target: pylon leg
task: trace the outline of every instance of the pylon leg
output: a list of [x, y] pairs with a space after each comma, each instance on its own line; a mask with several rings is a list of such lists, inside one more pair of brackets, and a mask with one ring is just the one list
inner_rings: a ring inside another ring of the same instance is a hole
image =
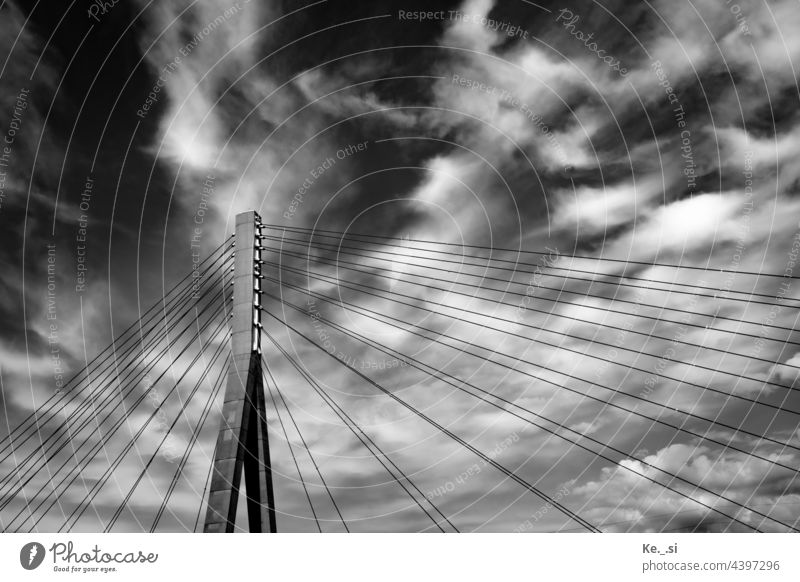
[[260, 265], [260, 248], [258, 241], [260, 220], [255, 212], [248, 212], [236, 216], [236, 253], [234, 259], [234, 287], [231, 343], [232, 354], [223, 406], [223, 416], [217, 442], [204, 531], [209, 532], [234, 532], [240, 485], [243, 472], [247, 491], [248, 526], [251, 532], [276, 532], [274, 496], [267, 436], [260, 349], [260, 313], [258, 308]]

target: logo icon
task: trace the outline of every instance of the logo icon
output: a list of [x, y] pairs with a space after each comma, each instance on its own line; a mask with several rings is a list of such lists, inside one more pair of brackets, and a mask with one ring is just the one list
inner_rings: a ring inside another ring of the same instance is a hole
[[45, 557], [45, 549], [43, 545], [37, 542], [30, 542], [23, 546], [20, 552], [20, 562], [23, 568], [27, 570], [33, 570], [40, 566]]

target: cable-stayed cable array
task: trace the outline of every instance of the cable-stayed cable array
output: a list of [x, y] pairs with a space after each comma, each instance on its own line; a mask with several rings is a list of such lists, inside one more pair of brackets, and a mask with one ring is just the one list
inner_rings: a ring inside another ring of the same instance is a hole
[[[379, 351], [492, 405], [502, 404], [509, 415], [538, 418], [538, 427], [629, 472], [633, 469], [620, 461], [637, 460], [649, 471], [642, 479], [683, 498], [685, 502], [727, 519], [729, 525], [747, 530], [797, 530], [797, 522], [742, 503], [728, 492], [665, 469], [637, 454], [574, 429], [568, 419], [552, 418], [490, 392], [465, 376], [452, 375], [441, 367], [382, 343], [374, 324], [380, 324], [425, 346], [451, 351], [446, 358], [474, 359], [476, 367], [504, 368], [496, 374], [520, 375], [602, 406], [602, 410], [617, 410], [655, 427], [672, 431], [669, 443], [682, 436], [691, 442], [713, 445], [786, 473], [791, 484], [800, 469], [789, 453], [800, 450], [793, 438], [779, 438], [751, 421], [767, 415], [769, 424], [793, 425], [799, 412], [794, 385], [775, 376], [706, 365], [697, 353], [714, 353], [744, 361], [744, 370], [758, 362], [792, 371], [800, 367], [687, 338], [659, 334], [656, 328], [670, 323], [712, 330], [733, 339], [742, 335], [763, 338], [782, 350], [797, 343], [793, 327], [746, 322], [769, 332], [753, 335], [725, 325], [725, 320], [743, 324], [740, 318], [720, 316], [724, 309], [713, 312], [675, 310], [639, 299], [636, 303], [659, 312], [614, 310], [614, 306], [627, 287], [623, 268], [615, 281], [606, 272], [596, 271], [616, 292], [612, 295], [593, 281], [562, 274], [574, 269], [538, 270], [536, 288], [549, 289], [550, 276], [565, 281], [523, 311], [547, 316], [542, 325], [506, 316], [520, 304], [507, 301], [509, 296], [526, 297], [513, 286], [530, 284], [513, 276], [535, 272], [507, 267], [513, 261], [468, 253], [482, 264], [462, 260], [465, 253], [440, 252], [432, 241], [415, 241], [428, 246], [409, 249], [409, 239], [383, 237], [376, 243], [366, 235], [277, 227], [266, 243], [274, 255], [266, 262], [274, 268], [270, 281], [277, 294], [266, 293], [277, 326], [304, 316], [366, 349]], [[495, 341], [480, 343], [476, 337], [510, 338], [602, 362], [625, 373], [651, 374], [684, 390], [697, 390], [697, 400], [717, 396], [719, 409], [745, 409], [741, 417], [698, 413], [696, 405], [687, 407], [625, 390], [537, 359], [501, 350]], [[643, 339], [633, 347], [614, 345], [568, 326], [549, 323], [561, 319], [587, 323], [557, 308], [573, 301], [577, 295], [597, 300], [590, 307], [602, 313], [618, 313], [637, 322], [637, 326], [607, 326]], [[675, 281], [647, 280], [649, 297], [672, 292], [664, 284], [723, 306], [752, 303], [794, 307], [798, 299], [741, 289], [725, 289], [695, 282], [679, 283]], [[683, 345], [695, 354], [674, 362], [681, 374], [646, 367], [663, 356], [651, 350], [650, 339]], [[631, 360], [604, 358], [597, 345], [630, 353]], [[781, 275], [741, 272], [745, 276], [780, 283]], [[689, 379], [685, 370], [709, 372], [713, 381]], [[676, 320], [674, 314], [684, 311], [704, 323]], [[315, 333], [303, 334], [295, 328], [296, 335], [313, 344]], [[371, 333], [358, 332], [359, 322], [368, 320]], [[652, 322], [652, 328], [642, 332], [639, 321]], [[341, 317], [321, 316], [320, 309], [338, 313]], [[658, 263], [658, 267], [680, 270], [683, 266]], [[511, 271], [511, 276], [496, 277], [498, 271]], [[584, 286], [568, 296], [572, 284]], [[543, 309], [543, 302], [551, 302], [553, 309]], [[598, 390], [612, 393], [603, 398]], [[490, 284], [501, 280], [505, 287]], [[455, 261], [461, 270], [449, 267]], [[726, 271], [707, 269], [712, 274]]]
[[[0, 480], [0, 523], [4, 531], [67, 530], [80, 529], [80, 518], [100, 520], [100, 528], [111, 527], [119, 516], [99, 516], [91, 504], [99, 495], [109, 495], [109, 484], [120, 487], [120, 465], [126, 470], [145, 456], [151, 437], [161, 436], [161, 443], [181, 440], [175, 435], [182, 422], [195, 423], [187, 415], [187, 407], [194, 398], [206, 398], [203, 410], [208, 410], [218, 393], [219, 373], [227, 344], [227, 326], [230, 276], [228, 272], [233, 241], [229, 238], [198, 264], [196, 272], [187, 275], [91, 361], [56, 394], [25, 419], [1, 441], [0, 458], [3, 470]], [[183, 460], [177, 470], [181, 472], [187, 461]], [[136, 482], [144, 480], [144, 470]], [[189, 396], [183, 396], [191, 383]], [[213, 387], [210, 377], [218, 378]]]
[[[312, 439], [304, 404], [313, 401], [340, 427], [371, 465], [363, 470], [380, 475], [383, 494], [403, 500], [401, 512], [420, 531], [458, 532], [469, 528], [468, 512], [499, 490], [528, 506], [550, 506], [558, 514], [553, 529], [599, 532], [622, 524], [593, 506], [592, 497], [581, 502], [559, 499], [552, 488], [556, 465], [542, 469], [535, 455], [567, 448], [559, 463], [580, 457], [581, 476], [608, 467], [679, 501], [682, 511], [701, 515], [727, 531], [798, 531], [798, 521], [717, 484], [666, 465], [642, 450], [675, 442], [719, 449], [711, 469], [728, 454], [760, 465], [765, 473], [780, 475], [783, 493], [791, 491], [800, 470], [796, 458], [800, 443], [783, 429], [796, 426], [800, 403], [794, 384], [772, 370], [799, 371], [784, 352], [800, 343], [793, 326], [739, 317], [751, 306], [800, 307], [800, 300], [780, 291], [781, 275], [560, 253], [556, 261], [533, 261], [541, 252], [266, 225], [258, 240], [266, 255], [258, 275], [269, 288], [258, 306], [268, 318], [259, 330], [268, 341], [262, 357], [262, 383], [273, 446], [280, 445], [272, 465], [298, 493], [294, 507], [278, 505], [279, 517], [303, 520], [316, 531], [355, 531], [373, 520], [354, 504], [350, 479], [337, 469], [330, 445]], [[207, 428], [217, 423], [228, 364], [232, 239], [228, 239], [202, 262], [202, 292], [197, 293], [188, 274], [56, 393], [0, 440], [0, 522], [4, 531], [170, 529], [196, 531], [211, 478]], [[365, 421], [365, 413], [375, 401], [386, 404], [485, 469], [495, 486], [469, 504], [431, 494], [431, 459], [412, 458], [387, 442], [386, 431]], [[539, 448], [529, 455], [523, 438], [507, 455], [495, 454], [473, 436], [487, 412], [536, 431]], [[380, 354], [402, 364], [403, 372], [365, 368], [325, 347], [320, 326], [363, 355]], [[636, 435], [600, 433], [581, 422], [584, 411], [637, 424]], [[525, 397], [527, 388], [545, 388], [574, 408], [565, 412]], [[760, 338], [777, 356], [733, 350], [734, 339]], [[720, 273], [746, 278], [746, 284], [733, 289], [697, 279], [701, 271], [712, 279]], [[633, 379], [647, 375], [673, 391], [632, 391]], [[454, 419], [437, 405], [456, 395], [468, 411]], [[601, 327], [636, 339], [635, 345], [610, 342], [596, 332]], [[652, 346], [674, 346], [685, 354], [659, 369], [666, 356]], [[670, 305], [674, 297], [690, 297], [704, 307], [685, 309]], [[585, 372], [592, 366], [613, 370], [616, 383]], [[641, 521], [651, 527], [661, 516], [644, 512]], [[509, 394], [504, 385], [524, 387], [518, 395]], [[330, 385], [327, 376], [354, 389]]]

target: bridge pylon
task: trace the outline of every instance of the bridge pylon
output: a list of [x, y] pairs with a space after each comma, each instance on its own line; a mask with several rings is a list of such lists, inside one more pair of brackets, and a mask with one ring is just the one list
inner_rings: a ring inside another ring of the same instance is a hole
[[260, 305], [261, 289], [261, 219], [255, 211], [249, 211], [236, 215], [231, 347], [232, 355], [229, 367], [221, 421], [214, 460], [204, 528], [204, 532], [234, 532], [242, 475], [245, 482], [249, 532], [276, 532], [276, 520], [266, 417], [262, 370]]

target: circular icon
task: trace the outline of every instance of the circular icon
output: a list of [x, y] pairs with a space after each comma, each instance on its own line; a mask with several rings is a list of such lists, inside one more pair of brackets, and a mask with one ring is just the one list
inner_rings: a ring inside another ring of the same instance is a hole
[[32, 570], [41, 565], [45, 557], [45, 549], [43, 545], [37, 542], [30, 542], [23, 546], [20, 552], [20, 562], [23, 568], [27, 570]]

